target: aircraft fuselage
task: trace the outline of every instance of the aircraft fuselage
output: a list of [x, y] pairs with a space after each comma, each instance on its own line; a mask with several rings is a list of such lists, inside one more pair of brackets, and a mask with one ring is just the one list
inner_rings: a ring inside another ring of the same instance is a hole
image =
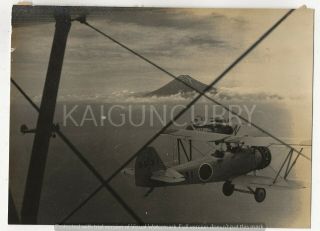
[[213, 182], [228, 181], [234, 177], [243, 175], [248, 173], [254, 170], [261, 169], [266, 167], [270, 164], [271, 158], [270, 152], [268, 148], [264, 147], [253, 147], [249, 148], [239, 148], [238, 150], [228, 151], [220, 151], [222, 156], [216, 155], [209, 155], [202, 158], [171, 167], [185, 177], [185, 181], [174, 183], [168, 183], [151, 180], [149, 182], [145, 187], [158, 187], [179, 185], [188, 184], [200, 184]]

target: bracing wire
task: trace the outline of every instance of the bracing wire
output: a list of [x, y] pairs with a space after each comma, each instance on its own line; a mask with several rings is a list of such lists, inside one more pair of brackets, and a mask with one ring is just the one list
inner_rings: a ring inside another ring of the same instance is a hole
[[[271, 137], [283, 145], [284, 145], [291, 149], [292, 148], [297, 154], [299, 151], [266, 130], [255, 124], [250, 121], [242, 116], [238, 113], [233, 111], [221, 103], [204, 93], [213, 87], [212, 86], [208, 89], [201, 91], [193, 87], [193, 86], [182, 80], [167, 70], [160, 66], [155, 63], [149, 59], [135, 51], [119, 41], [115, 39], [109, 35], [103, 32], [86, 21], [85, 17], [80, 17], [77, 19], [81, 23], [86, 25], [92, 29], [128, 51], [143, 60], [150, 64], [156, 68], [190, 88], [209, 100], [222, 107], [229, 112], [257, 129], [267, 135]], [[227, 68], [225, 69], [224, 73], [220, 74], [223, 76], [226, 73], [230, 71], [234, 66], [248, 54], [263, 40], [279, 25], [295, 10], [291, 9], [279, 20], [268, 30], [252, 45]], [[307, 159], [311, 159], [303, 154], [301, 155]]]
[[[163, 68], [157, 65], [145, 57], [121, 43], [105, 33], [88, 23], [85, 18], [81, 17], [78, 21], [86, 25], [94, 30], [127, 50], [165, 73], [193, 89], [194, 90], [199, 93], [195, 98], [170, 121], [160, 130], [153, 136], [134, 154], [125, 161], [105, 182], [109, 182], [128, 164], [138, 155], [138, 153], [149, 145], [161, 134], [169, 127], [195, 103], [203, 96], [219, 105], [223, 107], [231, 113], [239, 116], [239, 118], [249, 123], [256, 128], [261, 131], [275, 139], [279, 142], [286, 146], [292, 147], [268, 132], [239, 115], [228, 108], [205, 94], [209, 90], [217, 83], [246, 56], [259, 44], [275, 29], [295, 10], [291, 9], [283, 16], [271, 27], [252, 45], [246, 50], [230, 65], [210, 84], [202, 91], [195, 89], [169, 72]], [[89, 201], [88, 198], [91, 198], [104, 187], [99, 186], [90, 194], [87, 199], [82, 202], [73, 210], [69, 214], [63, 221], [62, 224]], [[295, 148], [294, 151], [299, 152]]]

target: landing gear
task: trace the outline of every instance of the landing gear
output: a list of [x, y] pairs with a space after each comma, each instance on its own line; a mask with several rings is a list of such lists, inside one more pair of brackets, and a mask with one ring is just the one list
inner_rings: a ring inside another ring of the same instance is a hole
[[234, 190], [234, 185], [229, 182], [225, 182], [223, 185], [223, 190], [222, 190], [224, 195], [227, 196], [229, 196], [233, 194]]
[[247, 191], [246, 189], [235, 188], [234, 184], [233, 184], [230, 182], [225, 182], [222, 189], [223, 193], [225, 196], [229, 196], [232, 195], [234, 191], [240, 192], [243, 193], [251, 194], [253, 195], [256, 202], [260, 203], [264, 201], [266, 197], [266, 190], [263, 188], [256, 188], [255, 190], [250, 187], [247, 187]]
[[254, 193], [254, 197], [257, 202], [260, 203], [264, 201], [266, 196], [266, 190], [263, 188], [256, 188], [255, 192]]

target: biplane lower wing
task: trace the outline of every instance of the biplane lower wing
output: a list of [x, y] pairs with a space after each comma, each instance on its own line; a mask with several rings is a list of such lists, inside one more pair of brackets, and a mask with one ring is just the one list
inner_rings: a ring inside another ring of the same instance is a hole
[[[185, 181], [185, 177], [181, 174], [175, 170], [170, 168], [168, 168], [166, 169], [153, 172], [150, 178], [151, 179], [157, 181], [168, 183], [176, 183]], [[122, 174], [130, 176], [135, 176], [135, 169], [133, 168], [126, 168], [122, 170]]]
[[280, 179], [274, 183], [274, 178], [262, 176], [245, 175], [237, 177], [231, 180], [232, 184], [247, 187], [268, 187], [276, 189], [301, 189], [306, 188], [308, 187], [305, 182], [303, 182], [295, 180], [290, 180]]
[[181, 174], [175, 170], [170, 168], [169, 168], [165, 170], [160, 170], [152, 173], [151, 179], [154, 180], [163, 182], [168, 183], [176, 183], [185, 181], [185, 177]]

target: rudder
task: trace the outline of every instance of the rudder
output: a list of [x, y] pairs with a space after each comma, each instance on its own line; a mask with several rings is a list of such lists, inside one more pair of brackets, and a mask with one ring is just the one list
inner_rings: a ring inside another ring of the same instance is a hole
[[137, 158], [135, 164], [135, 182], [136, 186], [148, 187], [152, 187], [154, 182], [149, 178], [151, 177], [153, 172], [161, 170], [165, 170], [166, 168], [163, 162], [160, 158], [157, 152], [154, 147], [147, 147], [138, 153]]

